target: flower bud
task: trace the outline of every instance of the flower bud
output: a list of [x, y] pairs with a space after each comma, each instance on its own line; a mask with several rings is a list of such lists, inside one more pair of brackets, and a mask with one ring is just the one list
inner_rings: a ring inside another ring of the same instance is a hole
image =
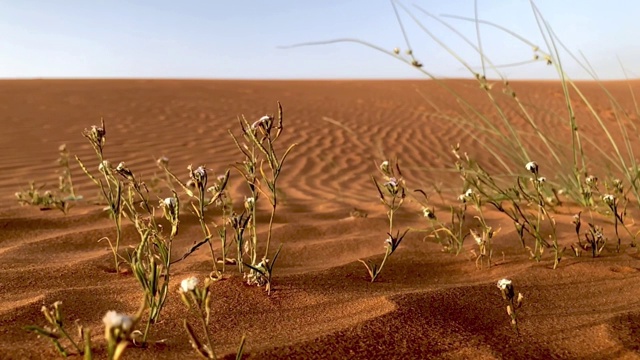
[[432, 209], [426, 207], [422, 209], [423, 215], [425, 217], [429, 219], [430, 220], [435, 220], [436, 218], [436, 216]]
[[390, 162], [386, 160], [382, 162], [379, 167], [383, 174], [388, 175], [390, 174], [389, 163]]
[[105, 174], [109, 174], [111, 169], [110, 161], [104, 160], [99, 164], [98, 170], [102, 173]]
[[246, 197], [244, 204], [247, 211], [248, 212], [252, 214], [255, 208], [255, 199], [252, 197], [248, 197], [247, 199]]
[[609, 194], [605, 194], [602, 198], [605, 203], [606, 204], [611, 207], [612, 207], [615, 205], [615, 201], [616, 199], [614, 195]]
[[116, 168], [116, 172], [125, 178], [129, 180], [133, 180], [134, 178], [133, 174], [126, 166], [124, 162], [120, 162]]
[[157, 163], [158, 166], [162, 168], [167, 168], [169, 164], [169, 160], [167, 157], [163, 156], [159, 158], [156, 163]]
[[526, 169], [532, 173], [532, 174], [537, 175], [539, 170], [538, 164], [534, 161], [529, 161], [525, 166]]
[[195, 277], [190, 277], [183, 280], [182, 281], [180, 286], [180, 290], [182, 293], [186, 293], [195, 291], [197, 284], [198, 286], [199, 280]]

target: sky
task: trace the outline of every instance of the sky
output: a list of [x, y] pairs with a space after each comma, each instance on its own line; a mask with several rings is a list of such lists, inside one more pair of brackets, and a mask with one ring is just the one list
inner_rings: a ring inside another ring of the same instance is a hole
[[[198, 1], [152, 0], [0, 0], [0, 78], [197, 78], [232, 79], [425, 78], [424, 74], [388, 55], [356, 43], [340, 43], [289, 48], [282, 48], [294, 44], [343, 38], [353, 38], [369, 42], [388, 50], [398, 48], [404, 51], [407, 47], [389, 0], [202, 0]], [[536, 5], [557, 36], [584, 65], [586, 59], [600, 79], [624, 78], [623, 65], [629, 77], [640, 77], [640, 43], [636, 38], [640, 31], [640, 2], [628, 0], [536, 0]], [[475, 23], [441, 15], [474, 17], [474, 0], [416, 0], [402, 2], [411, 13], [398, 8], [413, 51], [425, 71], [442, 78], [461, 78], [473, 76], [471, 71], [482, 72], [481, 56], [455, 32], [421, 12], [416, 5], [446, 22], [476, 45], [478, 41]], [[546, 50], [547, 46], [538, 26], [529, 0], [477, 0], [478, 18], [501, 25]], [[496, 77], [488, 64], [505, 65], [529, 61], [534, 58], [531, 46], [491, 26], [479, 25], [480, 36], [488, 77]], [[554, 69], [539, 61], [517, 66], [498, 67], [499, 73], [510, 79], [553, 79], [558, 77]], [[566, 51], [561, 50], [561, 60], [566, 72], [574, 79], [592, 78]], [[410, 14], [435, 36], [449, 51], [427, 35]], [[454, 52], [471, 70], [467, 68], [449, 52]]]

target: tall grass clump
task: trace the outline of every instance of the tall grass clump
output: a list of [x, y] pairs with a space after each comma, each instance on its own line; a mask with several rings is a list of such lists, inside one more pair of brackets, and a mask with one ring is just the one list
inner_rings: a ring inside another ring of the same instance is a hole
[[[466, 136], [477, 144], [476, 150], [490, 154], [498, 170], [487, 171], [484, 165], [468, 159], [456, 162], [457, 169], [478, 197], [478, 209], [482, 206], [492, 206], [506, 214], [513, 222], [523, 247], [528, 251], [533, 259], [540, 261], [545, 249], [550, 249], [554, 256], [554, 267], [558, 266], [564, 250], [558, 243], [556, 232], [555, 207], [562, 205], [565, 197], [590, 213], [595, 211], [610, 214], [616, 232], [617, 248], [620, 252], [622, 241], [618, 229], [622, 227], [634, 247], [636, 235], [625, 218], [627, 203], [622, 195], [617, 195], [617, 201], [598, 193], [594, 181], [598, 176], [618, 179], [618, 185], [628, 188], [623, 194], [640, 207], [640, 168], [631, 141], [639, 135], [635, 119], [640, 116], [640, 107], [631, 88], [630, 92], [635, 108], [630, 110], [624, 108], [599, 79], [589, 62], [574, 55], [557, 36], [534, 2], [530, 1], [533, 17], [544, 43], [546, 49], [514, 32], [495, 23], [478, 18], [477, 1], [474, 18], [446, 15], [437, 17], [418, 5], [411, 9], [396, 0], [390, 1], [406, 45], [404, 51], [399, 47], [387, 49], [359, 39], [345, 38], [299, 44], [290, 47], [328, 44], [346, 42], [360, 44], [390, 56], [412, 67], [430, 79], [454, 98], [461, 108], [458, 115], [438, 114], [439, 118], [452, 122], [461, 129]], [[565, 124], [564, 131], [546, 128], [533, 114], [540, 107], [525, 101], [501, 72], [502, 67], [483, 51], [481, 29], [488, 27], [496, 29], [531, 49], [533, 57], [514, 66], [540, 62], [554, 68], [559, 78], [558, 86], [563, 97], [564, 113], [547, 112], [552, 119]], [[401, 15], [406, 15], [426, 35], [465, 68], [491, 106], [489, 110], [475, 105], [446, 81], [439, 78], [429, 71], [412, 47]], [[565, 53], [592, 77], [611, 106], [614, 122], [606, 122], [594, 103], [564, 69]], [[434, 236], [457, 253], [464, 236], [459, 233], [461, 214], [452, 209], [451, 224], [432, 224]], [[432, 21], [445, 28], [477, 53], [481, 67], [476, 67], [434, 33], [425, 20]], [[595, 139], [582, 132], [577, 107], [586, 108], [586, 114], [599, 126], [601, 138]], [[445, 19], [470, 22], [476, 24], [476, 39], [472, 40]], [[477, 235], [478, 245], [487, 244], [488, 233], [482, 234], [482, 229], [488, 230], [490, 225], [477, 218], [481, 230], [472, 229]], [[541, 160], [547, 176], [536, 176], [527, 165], [535, 159]], [[529, 247], [526, 238], [533, 238], [534, 243]], [[525, 125], [523, 129], [514, 125], [519, 122]], [[599, 158], [605, 159], [605, 166], [598, 162]]]

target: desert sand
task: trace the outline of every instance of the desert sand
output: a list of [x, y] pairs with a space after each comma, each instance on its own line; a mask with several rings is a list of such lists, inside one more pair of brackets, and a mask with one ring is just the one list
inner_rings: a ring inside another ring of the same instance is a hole
[[[113, 164], [123, 161], [136, 173], [148, 180], [158, 172], [154, 158], [169, 157], [172, 169], [186, 180], [188, 164], [204, 164], [216, 175], [241, 158], [226, 129], [237, 131], [237, 116], [244, 114], [250, 122], [277, 110], [276, 101], [283, 103], [285, 129], [278, 146], [298, 143], [283, 171], [280, 185], [285, 197], [275, 219], [274, 244], [284, 244], [276, 267], [273, 293], [269, 297], [261, 288], [247, 286], [233, 269], [226, 280], [213, 283], [212, 335], [218, 356], [232, 358], [242, 335], [246, 335], [246, 358], [461, 359], [639, 358], [640, 340], [640, 254], [623, 235], [623, 251], [617, 254], [610, 244], [599, 258], [573, 257], [569, 249], [555, 271], [551, 253], [545, 253], [541, 262], [530, 261], [507, 217], [487, 208], [486, 216], [499, 231], [494, 240], [494, 267], [476, 270], [473, 239], [467, 239], [465, 250], [457, 256], [443, 252], [435, 241], [418, 232], [410, 232], [373, 284], [358, 259], [382, 260], [388, 221], [371, 179], [381, 161], [397, 157], [408, 184], [432, 195], [432, 205], [446, 217], [446, 205], [465, 189], [454, 168], [450, 146], [460, 142], [462, 149], [493, 171], [500, 166], [476, 143], [488, 137], [481, 133], [476, 141], [449, 117], [464, 113], [455, 99], [433, 81], [195, 81], [159, 80], [6, 80], [0, 86], [0, 359], [50, 359], [58, 356], [49, 341], [23, 331], [22, 326], [45, 323], [39, 308], [59, 300], [70, 325], [76, 320], [92, 331], [96, 358], [106, 357], [102, 318], [109, 309], [133, 314], [143, 295], [133, 275], [112, 273], [112, 256], [106, 243], [97, 240], [114, 234], [113, 224], [101, 207], [91, 204], [99, 189], [72, 163], [74, 185], [85, 200], [74, 205], [69, 214], [18, 205], [13, 195], [33, 180], [56, 188], [57, 149], [61, 143], [91, 166], [98, 167], [92, 149], [81, 132], [105, 118], [107, 134], [106, 156]], [[181, 324], [187, 313], [177, 294], [180, 279], [193, 275], [203, 279], [210, 272], [210, 255], [204, 248], [171, 267], [175, 281], [160, 323], [152, 328], [150, 339], [158, 342], [146, 348], [128, 347], [124, 359], [175, 359], [196, 358]], [[514, 82], [513, 87], [532, 110], [539, 125], [562, 142], [570, 142], [566, 112], [559, 82]], [[512, 330], [496, 282], [504, 277], [511, 279], [526, 300], [519, 312], [520, 337]], [[201, 236], [196, 218], [185, 209], [174, 248], [176, 257]], [[450, 79], [446, 83], [483, 112], [494, 113], [475, 82]], [[575, 239], [571, 218], [580, 209], [568, 201], [556, 214], [560, 244], [568, 247]], [[429, 228], [416, 202], [408, 200], [395, 221], [400, 228]], [[597, 83], [580, 84], [604, 120], [615, 126], [610, 104]], [[603, 132], [582, 103], [577, 105], [580, 132], [599, 141]], [[626, 82], [609, 82], [605, 85], [629, 112], [635, 108]], [[527, 143], [545, 173], [550, 162], [534, 136]], [[232, 173], [231, 188], [240, 200], [246, 190], [236, 173]], [[136, 244], [136, 232], [130, 224], [125, 225], [124, 248]], [[606, 164], [595, 154], [590, 169], [604, 177]], [[512, 105], [508, 105], [516, 127], [528, 131]], [[445, 202], [434, 193], [434, 183], [445, 189]], [[612, 221], [602, 218], [598, 222], [611, 234]], [[369, 216], [351, 217], [354, 208]], [[639, 213], [632, 203], [630, 219]], [[264, 208], [260, 221], [269, 217]]]

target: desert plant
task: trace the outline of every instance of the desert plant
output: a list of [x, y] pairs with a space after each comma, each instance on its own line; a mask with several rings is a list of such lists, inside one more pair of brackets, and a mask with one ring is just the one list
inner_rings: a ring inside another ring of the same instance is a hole
[[370, 261], [358, 260], [365, 265], [372, 282], [374, 282], [382, 270], [389, 256], [393, 254], [410, 229], [406, 229], [402, 234], [399, 230], [393, 236], [394, 228], [394, 215], [402, 205], [406, 197], [406, 191], [400, 168], [396, 160], [395, 166], [391, 165], [389, 161], [385, 160], [378, 166], [383, 178], [382, 184], [373, 176], [371, 177], [376, 188], [381, 202], [387, 210], [387, 216], [389, 224], [388, 238], [385, 241], [385, 254], [380, 266]]
[[[272, 115], [266, 115], [251, 124], [247, 120], [244, 116], [238, 119], [242, 133], [239, 138], [229, 129], [229, 133], [238, 149], [244, 157], [243, 161], [236, 164], [235, 167], [249, 187], [250, 195], [245, 201], [245, 208], [249, 217], [248, 225], [250, 237], [249, 242], [242, 238], [235, 238], [245, 243], [242, 245], [238, 244], [238, 249], [242, 247], [249, 257], [249, 262], [245, 263], [250, 269], [246, 277], [248, 283], [264, 287], [270, 294], [272, 273], [281, 245], [270, 261], [269, 252], [271, 242], [274, 219], [279, 202], [279, 192], [277, 183], [282, 171], [282, 168], [291, 150], [298, 144], [294, 143], [288, 146], [279, 157], [275, 145], [283, 130], [283, 110], [281, 105], [278, 101], [278, 114], [277, 119]], [[262, 195], [267, 199], [271, 207], [270, 215], [265, 243], [264, 256], [259, 256], [258, 251], [257, 219], [258, 203]], [[242, 269], [240, 260], [243, 256], [239, 255], [238, 266]], [[244, 235], [244, 233], [235, 232], [239, 235]], [[267, 166], [266, 172], [264, 166], [265, 162]]]
[[22, 205], [27, 205], [38, 206], [42, 210], [58, 209], [65, 214], [69, 211], [69, 202], [48, 190], [41, 192], [41, 190], [47, 185], [37, 185], [32, 180], [29, 184], [29, 188], [15, 193], [15, 196], [18, 202]]
[[116, 175], [115, 169], [113, 169], [110, 162], [105, 159], [104, 154], [104, 146], [106, 142], [106, 130], [104, 120], [101, 120], [101, 126], [93, 126], [89, 129], [83, 130], [83, 136], [88, 139], [95, 152], [98, 159], [98, 169], [104, 179], [97, 179], [88, 169], [78, 156], [74, 157], [84, 172], [99, 188], [102, 195], [108, 206], [107, 208], [114, 222], [116, 229], [116, 234], [115, 241], [111, 241], [108, 237], [101, 238], [108, 242], [114, 257], [115, 271], [119, 273], [120, 267], [120, 259], [123, 259], [119, 253], [119, 249], [122, 233], [122, 217], [123, 213], [122, 200], [123, 183]]
[[[465, 232], [467, 205], [467, 196], [464, 193], [457, 198], [460, 202], [459, 206], [449, 205], [450, 217], [450, 221], [448, 224], [440, 221], [434, 209], [423, 203], [422, 215], [430, 224], [429, 235], [426, 237], [432, 237], [436, 239], [442, 247], [444, 252], [448, 252], [457, 255], [463, 250], [464, 241], [470, 232]], [[428, 198], [423, 190], [415, 190], [424, 195], [427, 201]]]
[[[207, 224], [206, 217], [206, 209], [213, 204], [217, 203], [223, 195], [228, 182], [230, 172], [227, 170], [223, 178], [218, 180], [219, 184], [207, 188], [208, 178], [207, 170], [205, 166], [200, 166], [194, 170], [190, 164], [188, 167], [190, 180], [186, 183], [182, 182], [165, 164], [159, 163], [163, 168], [167, 175], [181, 187], [186, 195], [192, 200], [191, 205], [194, 213], [198, 219], [204, 238], [190, 247], [181, 258], [174, 261], [175, 262], [183, 260], [204, 244], [208, 244], [212, 260], [212, 271], [210, 276], [217, 279], [222, 276], [217, 267], [217, 260], [214, 250], [212, 240], [212, 233]], [[206, 197], [209, 192], [210, 197]]]
[[519, 291], [517, 297], [511, 280], [507, 279], [503, 279], [497, 282], [497, 286], [501, 293], [503, 299], [506, 303], [506, 311], [510, 318], [510, 323], [517, 335], [519, 335], [518, 320], [516, 311], [521, 307], [523, 303], [524, 297]]
[[77, 196], [73, 184], [72, 177], [69, 160], [70, 155], [68, 150], [66, 144], [62, 144], [58, 149], [59, 153], [59, 157], [57, 161], [60, 168], [59, 182], [58, 189], [63, 198], [68, 201], [72, 201], [81, 200], [83, 196]]
[[132, 317], [112, 310], [107, 312], [103, 318], [103, 322], [105, 327], [105, 338], [107, 342], [107, 355], [109, 360], [119, 360], [132, 339], [133, 330], [140, 319], [141, 312]]
[[604, 248], [607, 242], [607, 238], [604, 236], [604, 232], [602, 227], [589, 223], [588, 222], [589, 228], [585, 233], [585, 237], [586, 243], [582, 245], [584, 250], [591, 250], [593, 258], [598, 257]]
[[141, 342], [146, 342], [151, 324], [155, 324], [158, 320], [167, 298], [170, 281], [171, 255], [172, 242], [178, 231], [179, 217], [179, 200], [175, 192], [172, 196], [160, 201], [160, 206], [163, 210], [164, 217], [171, 223], [171, 230], [168, 238], [162, 234], [161, 229], [153, 222], [135, 215], [134, 224], [140, 237], [140, 242], [128, 257], [134, 275], [142, 287], [149, 310], [149, 314]]
[[39, 206], [41, 210], [57, 209], [67, 214], [71, 206], [72, 201], [82, 200], [82, 196], [77, 196], [74, 189], [69, 162], [69, 153], [65, 144], [62, 144], [58, 149], [59, 153], [59, 157], [57, 161], [60, 167], [58, 180], [58, 187], [57, 191], [47, 190], [41, 193], [41, 191], [46, 185], [37, 185], [33, 180], [29, 184], [29, 188], [15, 193], [15, 196], [21, 205], [26, 205]]
[[617, 195], [609, 194], [604, 194], [602, 197], [603, 202], [609, 209], [614, 220], [614, 228], [617, 240], [616, 251], [620, 253], [621, 243], [621, 239], [619, 233], [619, 226], [620, 224], [631, 237], [631, 246], [636, 246], [635, 241], [636, 235], [632, 233], [625, 223], [626, 208], [629, 199], [624, 198], [624, 202], [622, 206], [621, 205], [618, 196], [624, 196], [622, 191], [618, 191]]
[[61, 341], [66, 340], [79, 355], [83, 355], [86, 360], [92, 359], [92, 354], [90, 336], [90, 332], [86, 330], [80, 325], [76, 323], [79, 340], [74, 340], [65, 327], [65, 322], [64, 317], [60, 308], [63, 302], [56, 301], [49, 307], [43, 305], [41, 310], [48, 324], [43, 327], [33, 325], [23, 328], [26, 330], [47, 338], [51, 340], [54, 346], [61, 356], [66, 358], [71, 355], [67, 349], [62, 345]]
[[211, 299], [210, 288], [211, 280], [207, 278], [202, 288], [198, 287], [199, 280], [195, 277], [190, 277], [185, 279], [181, 283], [179, 293], [183, 302], [189, 311], [195, 314], [201, 324], [205, 343], [202, 343], [196, 334], [192, 326], [186, 318], [183, 321], [184, 326], [194, 350], [202, 357], [206, 359], [216, 359], [215, 351], [213, 347], [209, 330], [209, 322], [211, 310]]
[[[188, 320], [184, 318], [183, 323], [191, 344], [198, 355], [205, 359], [216, 359], [216, 354], [211, 340], [211, 336], [209, 332], [209, 322], [211, 310], [211, 295], [210, 291], [211, 279], [207, 278], [202, 288], [198, 287], [199, 281], [196, 277], [190, 277], [183, 280], [180, 285], [179, 292], [180, 296], [188, 311], [194, 314], [198, 319], [201, 325], [204, 339], [204, 344], [200, 339], [193, 327]], [[236, 359], [242, 359], [246, 339], [243, 335], [236, 354]]]

